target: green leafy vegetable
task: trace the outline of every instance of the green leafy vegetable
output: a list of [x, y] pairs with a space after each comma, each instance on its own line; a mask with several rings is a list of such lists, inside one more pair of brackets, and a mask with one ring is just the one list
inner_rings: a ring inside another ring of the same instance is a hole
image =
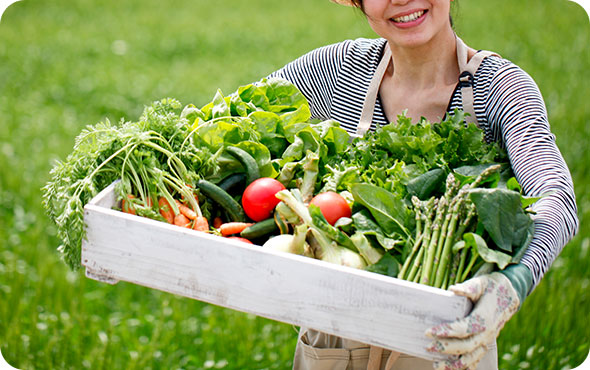
[[51, 171], [51, 179], [43, 189], [43, 201], [49, 216], [57, 226], [57, 232], [63, 244], [59, 248], [66, 263], [73, 269], [80, 267], [80, 254], [81, 244], [84, 234], [83, 207], [100, 191], [118, 179], [121, 179], [116, 188], [120, 200], [131, 194], [136, 195], [139, 214], [153, 218], [164, 220], [155, 207], [157, 196], [164, 196], [173, 208], [177, 207], [171, 193], [179, 193], [190, 201], [194, 210], [199, 208], [188, 185], [193, 185], [200, 176], [210, 174], [216, 170], [216, 164], [211, 161], [212, 155], [208, 148], [199, 148], [184, 140], [188, 136], [190, 129], [185, 118], [181, 118], [179, 114], [180, 103], [172, 99], [164, 99], [147, 107], [138, 122], [122, 122], [118, 125], [113, 125], [107, 121], [87, 128], [77, 137], [73, 152], [62, 162], [57, 163]]
[[[243, 86], [227, 97], [218, 89], [211, 101], [200, 108], [191, 103], [183, 107], [175, 99], [165, 99], [148, 106], [137, 122], [122, 122], [114, 126], [107, 121], [87, 128], [78, 137], [72, 154], [52, 170], [52, 179], [44, 189], [44, 202], [50, 216], [55, 221], [63, 245], [60, 249], [69, 265], [75, 268], [80, 265], [80, 245], [84, 234], [83, 207], [99, 191], [118, 179], [117, 196], [133, 206], [138, 215], [164, 220], [156, 205], [162, 198], [177, 215], [180, 206], [175, 199], [186, 199], [201, 217], [231, 216], [242, 194], [228, 194], [222, 202], [227, 206], [219, 208], [220, 200], [196, 184], [232, 186], [259, 177], [275, 178], [288, 189], [276, 195], [282, 200], [276, 207], [273, 220], [279, 220], [281, 234], [300, 228], [310, 231], [298, 234], [297, 241], [307, 240], [315, 258], [444, 288], [497, 265], [500, 269], [520, 259], [533, 235], [533, 225], [528, 207], [539, 198], [523, 198], [519, 184], [512, 176], [506, 153], [496, 144], [485, 143], [482, 129], [465, 123], [462, 111], [455, 111], [440, 122], [431, 123], [424, 119], [414, 122], [403, 114], [394, 122], [354, 140], [335, 120], [312, 121], [309, 105], [299, 90], [285, 79], [270, 79]], [[352, 206], [352, 216], [331, 226], [317, 207], [306, 205], [321, 190], [341, 193]]]
[[440, 168], [435, 168], [421, 175], [410, 180], [407, 185], [407, 190], [410, 195], [414, 195], [423, 200], [428, 198], [433, 192], [441, 187], [444, 183], [445, 177], [446, 179], [446, 174], [444, 170]]
[[393, 257], [389, 254], [384, 254], [381, 259], [377, 262], [373, 264], [366, 267], [365, 270], [376, 273], [393, 277], [395, 277], [399, 274], [400, 266], [399, 262]]
[[368, 209], [383, 231], [388, 235], [392, 235], [396, 234], [408, 236], [411, 234], [408, 228], [411, 218], [411, 214], [403, 201], [390, 192], [374, 185], [368, 184], [353, 184], [350, 190], [356, 202], [360, 203]]
[[526, 239], [529, 226], [533, 223], [532, 219], [527, 215], [523, 211], [519, 193], [503, 189], [487, 189], [482, 188], [470, 190], [469, 196], [475, 205], [480, 219], [486, 230], [497, 246], [502, 250], [511, 253], [514, 247], [518, 247], [522, 245]]

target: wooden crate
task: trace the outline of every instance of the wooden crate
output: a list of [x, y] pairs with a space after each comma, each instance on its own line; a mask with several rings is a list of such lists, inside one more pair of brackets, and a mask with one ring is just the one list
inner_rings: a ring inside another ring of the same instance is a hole
[[86, 238], [82, 246], [82, 263], [86, 268], [86, 277], [112, 284], [124, 281], [168, 292], [282, 322], [309, 328], [432, 360], [444, 357], [424, 351], [429, 342], [423, 333], [429, 326], [463, 317], [472, 309], [470, 301], [449, 292], [377, 274], [332, 264], [310, 258], [267, 250], [241, 242], [203, 233], [132, 215], [111, 209], [116, 203], [113, 184], [94, 198], [85, 208]]

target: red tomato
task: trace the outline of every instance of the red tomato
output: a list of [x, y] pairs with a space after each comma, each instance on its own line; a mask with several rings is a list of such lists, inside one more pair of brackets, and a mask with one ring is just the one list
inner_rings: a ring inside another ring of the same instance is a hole
[[251, 241], [245, 238], [235, 236], [231, 236], [226, 238], [231, 239], [244, 242], [250, 244], [254, 244]]
[[259, 178], [247, 186], [242, 196], [242, 205], [247, 216], [254, 221], [258, 222], [266, 219], [270, 217], [276, 206], [280, 201], [274, 195], [285, 188], [282, 183], [272, 178]]
[[351, 217], [351, 209], [348, 203], [342, 196], [335, 192], [325, 192], [317, 195], [311, 200], [310, 204], [313, 204], [319, 207], [322, 213], [328, 222], [333, 225], [342, 217]]

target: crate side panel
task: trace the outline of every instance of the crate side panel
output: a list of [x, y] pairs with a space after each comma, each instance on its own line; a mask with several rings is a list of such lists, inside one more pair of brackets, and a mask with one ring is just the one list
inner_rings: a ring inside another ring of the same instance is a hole
[[465, 299], [436, 294], [405, 282], [397, 283], [397, 279], [370, 278], [370, 274], [336, 266], [328, 266], [324, 263], [302, 257], [270, 253], [255, 247], [241, 247], [239, 243], [158, 222], [108, 210], [89, 207], [86, 212], [87, 239], [83, 247], [83, 262], [87, 269], [114, 280], [126, 281], [287, 323], [311, 328], [367, 343], [430, 359], [439, 358], [423, 350], [429, 341], [423, 334], [426, 329], [434, 324], [464, 316], [468, 308]]

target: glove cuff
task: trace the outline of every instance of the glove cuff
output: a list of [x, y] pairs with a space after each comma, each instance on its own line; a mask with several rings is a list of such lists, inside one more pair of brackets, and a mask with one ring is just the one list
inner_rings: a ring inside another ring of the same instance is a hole
[[533, 283], [533, 277], [531, 272], [528, 267], [523, 264], [514, 264], [507, 266], [504, 270], [498, 271], [507, 277], [510, 281], [519, 298], [519, 310], [522, 305], [525, 299], [529, 293], [532, 287]]

